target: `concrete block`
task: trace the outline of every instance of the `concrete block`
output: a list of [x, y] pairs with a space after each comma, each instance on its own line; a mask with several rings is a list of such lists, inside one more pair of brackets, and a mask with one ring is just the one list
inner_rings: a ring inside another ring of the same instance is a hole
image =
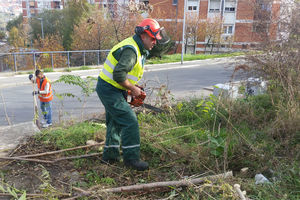
[[0, 142], [1, 140], [0, 147], [0, 156], [6, 156], [22, 141], [28, 137], [33, 135], [36, 133], [40, 132], [40, 131], [36, 125], [31, 121], [32, 122], [27, 122], [9, 126], [0, 126]]

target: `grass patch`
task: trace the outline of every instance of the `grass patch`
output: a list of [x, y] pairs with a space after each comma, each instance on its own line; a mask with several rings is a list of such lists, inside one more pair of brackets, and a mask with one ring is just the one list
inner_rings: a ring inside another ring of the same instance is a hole
[[72, 72], [72, 69], [70, 68], [66, 68], [62, 71], [67, 72]]
[[97, 135], [97, 132], [101, 131], [105, 132], [105, 127], [104, 129], [103, 124], [89, 122], [85, 122], [83, 123], [79, 123], [69, 127], [61, 127], [45, 130], [42, 134], [38, 135], [37, 136], [38, 139], [43, 141], [45, 144], [50, 143], [55, 144], [55, 146], [59, 149], [64, 149], [82, 145], [85, 145], [87, 140], [96, 140], [98, 139], [94, 137]]
[[87, 66], [80, 66], [82, 67], [78, 68], [78, 70], [88, 70], [93, 69], [91, 67]]
[[[217, 58], [230, 57], [244, 55], [244, 53], [238, 52], [234, 53], [230, 53], [218, 54], [186, 54], [183, 56], [183, 60], [186, 61], [200, 60]], [[147, 59], [147, 64], [160, 64], [165, 63], [180, 62], [181, 60], [181, 54], [173, 54], [171, 55], [163, 55], [161, 59], [159, 58], [152, 58], [148, 60]]]
[[43, 72], [53, 72], [55, 71], [51, 68], [45, 68], [44, 67]]

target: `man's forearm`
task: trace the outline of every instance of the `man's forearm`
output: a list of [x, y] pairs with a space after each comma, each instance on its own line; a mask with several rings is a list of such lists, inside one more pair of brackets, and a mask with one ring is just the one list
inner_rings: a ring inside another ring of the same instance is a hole
[[124, 87], [128, 90], [131, 90], [132, 91], [132, 95], [135, 97], [139, 96], [141, 93], [141, 89], [138, 87], [129, 82], [129, 81], [127, 78], [125, 81], [121, 82], [119, 82], [120, 85]]
[[132, 84], [130, 82], [127, 78], [125, 81], [117, 83], [124, 87], [128, 90], [134, 90], [134, 87], [136, 87]]
[[46, 94], [50, 93], [50, 89], [49, 91], [50, 87], [50, 85], [51, 84], [47, 83], [44, 90], [42, 90], [38, 93], [42, 94]]

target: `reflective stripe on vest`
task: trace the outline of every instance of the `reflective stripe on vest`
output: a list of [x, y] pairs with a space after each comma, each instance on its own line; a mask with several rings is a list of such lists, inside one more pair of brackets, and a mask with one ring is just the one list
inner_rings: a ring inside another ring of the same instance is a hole
[[42, 85], [40, 85], [40, 79], [38, 79], [36, 80], [37, 84], [38, 87], [40, 91], [46, 90], [45, 89], [45, 87], [48, 82], [49, 84], [49, 93], [47, 94], [39, 94], [39, 96], [38, 96], [41, 102], [48, 102], [52, 100], [53, 98], [52, 89], [49, 79], [45, 77], [42, 83]]
[[113, 80], [113, 72], [115, 68], [115, 67], [118, 63], [118, 61], [114, 58], [113, 53], [121, 47], [130, 45], [130, 46], [134, 47], [135, 50], [137, 55], [137, 61], [130, 72], [127, 75], [127, 79], [134, 85], [142, 78], [144, 70], [143, 67], [143, 61], [142, 63], [143, 58], [137, 44], [132, 37], [126, 39], [114, 46], [107, 57], [106, 62], [105, 60], [104, 66], [102, 70], [99, 75], [103, 80], [111, 84], [117, 88], [125, 90], [127, 89], [125, 88]]

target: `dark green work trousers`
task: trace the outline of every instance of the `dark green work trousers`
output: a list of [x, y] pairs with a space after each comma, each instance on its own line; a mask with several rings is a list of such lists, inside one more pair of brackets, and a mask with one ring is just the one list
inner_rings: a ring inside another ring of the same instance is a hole
[[101, 101], [105, 108], [106, 114], [106, 127], [107, 125], [106, 140], [103, 155], [104, 160], [114, 159], [118, 159], [120, 156], [120, 139], [121, 139], [123, 158], [125, 160], [139, 160], [140, 156], [140, 140], [139, 127], [136, 115], [135, 114], [127, 102], [124, 97], [126, 91], [118, 89], [105, 81], [98, 77], [98, 80], [96, 88], [97, 93]]

